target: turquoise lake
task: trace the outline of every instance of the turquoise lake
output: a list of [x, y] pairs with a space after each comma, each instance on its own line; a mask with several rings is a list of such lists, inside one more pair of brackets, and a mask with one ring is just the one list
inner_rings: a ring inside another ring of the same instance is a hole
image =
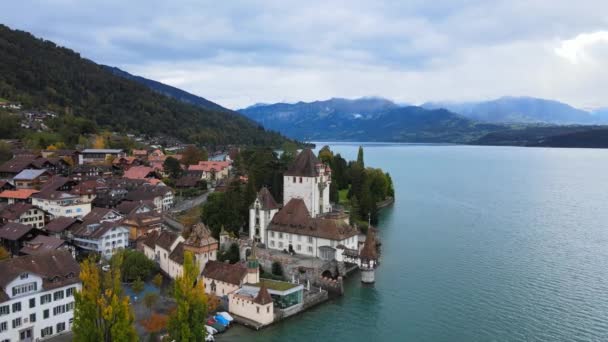
[[[356, 275], [346, 282], [346, 295], [259, 332], [236, 326], [217, 341], [589, 341], [608, 341], [608, 150], [384, 144], [363, 144], [366, 166], [379, 167], [389, 172], [394, 180], [397, 202], [382, 212], [379, 226], [382, 243], [382, 263], [377, 272], [375, 286], [363, 286]], [[348, 159], [355, 159], [359, 144], [330, 143], [331, 149]]]

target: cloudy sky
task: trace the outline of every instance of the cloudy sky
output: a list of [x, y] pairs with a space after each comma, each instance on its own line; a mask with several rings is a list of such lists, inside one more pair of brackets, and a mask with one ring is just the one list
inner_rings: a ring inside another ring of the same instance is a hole
[[239, 108], [258, 102], [296, 102], [341, 97], [382, 96], [399, 102], [414, 103], [443, 100], [454, 101], [489, 99], [505, 95], [525, 95], [555, 99], [586, 108], [608, 105], [608, 0], [471, 0], [345, 1], [315, 0], [301, 1], [107, 0], [5, 0], [2, 5], [0, 21], [10, 27], [24, 30], [78, 51], [85, 57], [181, 88], [231, 108]]

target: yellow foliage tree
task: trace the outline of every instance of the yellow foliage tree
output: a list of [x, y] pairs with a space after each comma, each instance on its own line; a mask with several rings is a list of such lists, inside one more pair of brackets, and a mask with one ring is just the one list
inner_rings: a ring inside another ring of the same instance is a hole
[[134, 315], [128, 296], [123, 296], [120, 280], [120, 266], [123, 258], [113, 258], [110, 270], [102, 275], [100, 270], [93, 259], [86, 259], [81, 265], [80, 279], [82, 280], [82, 290], [75, 294], [74, 327], [73, 325], [74, 341], [102, 341], [106, 342], [115, 341], [129, 342], [138, 340], [134, 325]]
[[96, 149], [102, 149], [106, 148], [106, 139], [102, 136], [100, 135], [96, 135], [93, 140], [93, 145], [92, 147]]

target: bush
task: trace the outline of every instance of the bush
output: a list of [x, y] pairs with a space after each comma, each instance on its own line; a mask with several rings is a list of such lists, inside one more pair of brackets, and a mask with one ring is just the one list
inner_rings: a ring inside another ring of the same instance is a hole
[[272, 264], [272, 274], [278, 276], [283, 276], [283, 268], [281, 263], [277, 261], [274, 261]]
[[130, 282], [134, 281], [138, 278], [144, 280], [148, 279], [156, 269], [156, 265], [153, 261], [149, 259], [141, 252], [133, 250], [124, 250], [112, 257], [118, 257], [118, 255], [122, 255], [124, 257], [121, 269], [122, 280], [126, 282]]

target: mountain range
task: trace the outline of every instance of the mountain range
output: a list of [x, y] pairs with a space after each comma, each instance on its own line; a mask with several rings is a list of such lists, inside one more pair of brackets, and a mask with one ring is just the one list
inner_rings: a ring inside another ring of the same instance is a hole
[[293, 104], [280, 103], [268, 105], [258, 105], [239, 110], [243, 114], [272, 130], [276, 130], [296, 139], [313, 140], [338, 139], [336, 140], [434, 142], [456, 142], [460, 143], [472, 140], [485, 134], [503, 128], [498, 125], [479, 123], [444, 109], [435, 109], [431, 110], [415, 106], [400, 106], [388, 100], [380, 98], [364, 98], [352, 100], [336, 98], [324, 101], [300, 102]]
[[[279, 146], [288, 139], [275, 132], [267, 131], [259, 124], [234, 111], [229, 110], [205, 99], [157, 82], [134, 76], [93, 62], [80, 56], [77, 52], [58, 46], [53, 42], [37, 38], [26, 32], [11, 29], [0, 24], [0, 97], [22, 104], [25, 109], [50, 110], [63, 115], [70, 115], [89, 122], [100, 129], [151, 135], [165, 135], [178, 138], [183, 141], [205, 145], [224, 145], [229, 144]], [[72, 126], [71, 130], [78, 136], [77, 128]]]

